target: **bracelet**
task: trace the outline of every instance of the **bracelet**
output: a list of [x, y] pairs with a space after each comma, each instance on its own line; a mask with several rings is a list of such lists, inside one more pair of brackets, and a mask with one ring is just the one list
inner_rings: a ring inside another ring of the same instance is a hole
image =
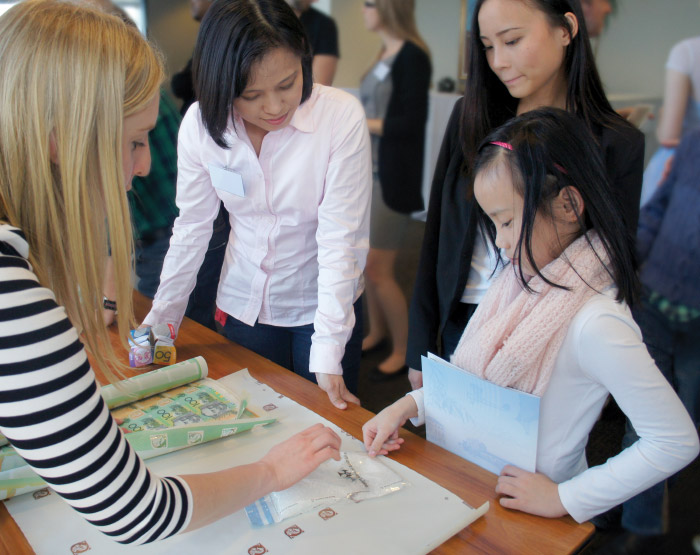
[[104, 309], [112, 311], [117, 312], [117, 305], [116, 301], [112, 300], [109, 300], [105, 295], [103, 298], [103, 307]]

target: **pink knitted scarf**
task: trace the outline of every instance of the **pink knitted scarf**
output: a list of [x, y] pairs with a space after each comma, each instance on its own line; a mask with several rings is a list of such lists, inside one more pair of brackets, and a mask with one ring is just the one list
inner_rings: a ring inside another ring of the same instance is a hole
[[551, 282], [569, 287], [569, 291], [550, 286], [537, 275], [528, 282], [533, 294], [524, 289], [513, 267], [506, 267], [491, 285], [470, 321], [452, 357], [454, 364], [496, 384], [513, 388], [540, 396], [545, 392], [560, 348], [564, 340], [571, 320], [588, 299], [611, 284], [612, 280], [600, 260], [608, 263], [607, 255], [600, 239], [595, 231], [587, 233], [595, 252], [590, 247], [585, 236], [578, 238], [561, 255], [540, 271]]

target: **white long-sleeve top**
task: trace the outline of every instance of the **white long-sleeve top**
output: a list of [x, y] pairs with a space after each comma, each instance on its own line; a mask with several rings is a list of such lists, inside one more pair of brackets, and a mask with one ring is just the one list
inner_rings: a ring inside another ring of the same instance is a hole
[[[641, 333], [626, 304], [617, 302], [606, 294], [598, 294], [589, 300], [574, 317], [558, 355], [548, 388], [541, 399], [536, 469], [558, 484], [559, 496], [567, 512], [578, 522], [583, 522], [619, 504], [680, 470], [697, 456], [699, 448], [697, 431], [681, 401], [656, 366], [642, 341]], [[588, 468], [585, 452], [589, 434], [602, 410], [609, 392], [629, 418], [640, 440], [599, 466]], [[418, 417], [411, 420], [416, 426], [425, 422], [423, 390], [410, 392], [419, 408]]]
[[[159, 288], [145, 324], [169, 322], [179, 326], [208, 245], [220, 199], [229, 213], [232, 228], [217, 294], [217, 307], [247, 324], [262, 323], [284, 327], [314, 324], [310, 357], [310, 371], [342, 375], [341, 359], [355, 322], [353, 304], [362, 292], [362, 275], [369, 246], [369, 209], [371, 193], [371, 154], [366, 119], [360, 103], [346, 92], [315, 84], [310, 98], [297, 109], [288, 127], [266, 134], [258, 157], [247, 135], [243, 121], [235, 112], [224, 137], [231, 148], [224, 149], [216, 145], [203, 126], [197, 102], [186, 113], [179, 132], [177, 198], [180, 215], [175, 221], [169, 250], [164, 262]], [[244, 197], [215, 187], [209, 167], [224, 168], [241, 176]]]
[[28, 261], [29, 247], [20, 230], [0, 222], [0, 430], [35, 472], [87, 520], [118, 542], [139, 544], [165, 538], [186, 529], [191, 519], [193, 507], [192, 494], [186, 482], [178, 477], [159, 478], [151, 473], [120, 432], [101, 396], [83, 346], [63, 307], [58, 305], [53, 293], [40, 285]]

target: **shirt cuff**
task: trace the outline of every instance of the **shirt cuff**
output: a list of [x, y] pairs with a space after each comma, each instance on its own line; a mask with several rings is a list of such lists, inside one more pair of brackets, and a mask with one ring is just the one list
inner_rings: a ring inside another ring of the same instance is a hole
[[406, 394], [412, 396], [414, 401], [417, 405], [418, 413], [416, 417], [410, 418], [410, 422], [415, 426], [419, 426], [425, 424], [424, 392], [422, 388], [415, 390], [411, 391]]
[[587, 514], [585, 510], [576, 503], [576, 498], [575, 485], [572, 480], [568, 480], [559, 484], [558, 485], [558, 492], [560, 500], [569, 515], [579, 523], [583, 523], [599, 513], [593, 513]]
[[309, 367], [309, 371], [313, 373], [321, 373], [337, 375], [342, 375], [343, 371], [341, 363], [344, 353], [344, 348], [337, 345], [312, 342], [310, 352]]
[[182, 303], [173, 303], [166, 301], [160, 301], [154, 300], [152, 303], [152, 308], [142, 322], [143, 325], [152, 326], [166, 323], [171, 324], [175, 327], [176, 335], [179, 330], [184, 315], [184, 311], [180, 305]]

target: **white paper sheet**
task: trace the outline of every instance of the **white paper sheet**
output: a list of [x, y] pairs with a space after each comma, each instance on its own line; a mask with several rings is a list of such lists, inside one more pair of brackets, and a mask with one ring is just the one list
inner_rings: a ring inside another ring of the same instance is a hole
[[502, 387], [480, 378], [430, 353], [428, 358], [422, 357], [426, 435], [428, 440], [495, 474], [500, 474], [501, 469], [508, 463], [535, 473], [537, 448], [540, 401], [539, 397], [509, 388]]
[[[383, 461], [410, 485], [395, 493], [384, 497], [307, 514], [263, 528], [252, 528], [242, 510], [202, 529], [145, 546], [135, 547], [116, 544], [88, 524], [53, 492], [46, 490], [14, 498], [4, 503], [37, 554], [96, 552], [102, 554], [137, 553], [160, 554], [185, 553], [312, 554], [331, 553], [335, 555], [369, 553], [405, 555], [426, 553], [448, 539], [488, 510], [488, 503], [474, 510], [452, 493], [406, 467], [387, 458]], [[335, 429], [343, 439], [342, 450], [364, 450], [361, 442], [314, 413], [253, 379], [245, 369], [221, 379], [224, 385], [238, 392], [247, 391], [253, 403], [280, 420], [276, 424], [146, 461], [149, 468], [160, 475], [167, 475], [214, 471], [258, 460], [274, 445], [314, 423], [321, 422]]]

